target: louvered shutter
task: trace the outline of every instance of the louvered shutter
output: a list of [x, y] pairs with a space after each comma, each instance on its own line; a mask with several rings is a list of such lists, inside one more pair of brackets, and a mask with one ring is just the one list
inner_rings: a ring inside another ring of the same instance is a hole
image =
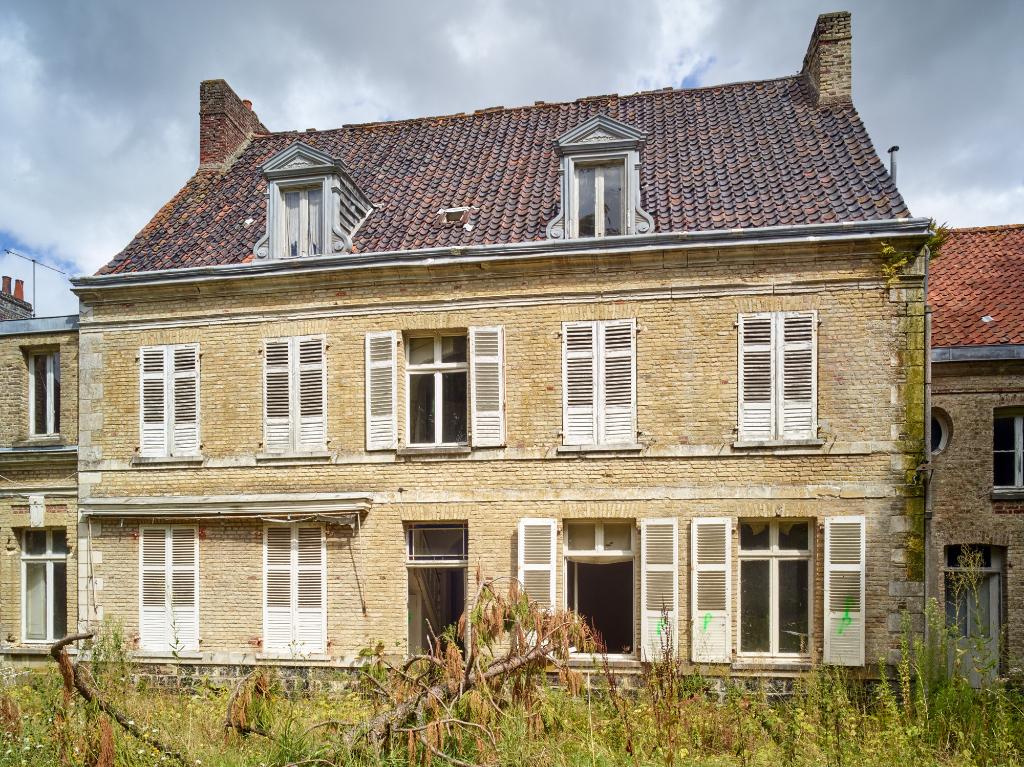
[[291, 649], [293, 638], [293, 607], [292, 528], [287, 525], [270, 525], [265, 530], [264, 555], [264, 648], [270, 651], [287, 651]]
[[171, 641], [167, 605], [167, 539], [165, 527], [142, 527], [139, 532], [140, 552], [140, 645], [143, 650], [164, 651], [170, 648]]
[[599, 324], [601, 345], [599, 358], [601, 374], [599, 423], [601, 432], [599, 441], [603, 444], [632, 444], [636, 442], [635, 391], [635, 321], [631, 319], [620, 321], [608, 321]]
[[728, 518], [697, 518], [691, 524], [691, 658], [693, 662], [716, 663], [729, 663], [731, 643], [731, 556], [732, 520]]
[[145, 347], [140, 350], [140, 454], [145, 457], [159, 457], [167, 455], [167, 420], [166, 403], [167, 395], [165, 347]]
[[288, 452], [291, 448], [291, 428], [290, 424], [291, 406], [290, 383], [291, 357], [289, 339], [265, 341], [264, 375], [264, 450], [269, 453], [279, 453]]
[[781, 434], [784, 439], [813, 439], [816, 435], [816, 320], [814, 312], [789, 312], [780, 316], [781, 329], [781, 357]]
[[775, 417], [773, 392], [775, 377], [773, 347], [774, 324], [772, 314], [764, 313], [739, 316], [739, 439], [748, 441], [767, 440], [773, 438]]
[[529, 598], [544, 608], [552, 608], [555, 602], [555, 563], [556, 525], [554, 519], [536, 519], [524, 518], [519, 521], [518, 542], [518, 578]]
[[367, 450], [393, 449], [397, 447], [397, 336], [395, 332], [367, 333], [365, 342], [366, 410], [366, 438]]
[[170, 609], [169, 613], [170, 627], [170, 643], [173, 649], [180, 650], [196, 649], [198, 645], [198, 537], [196, 527], [176, 526], [170, 529]]
[[672, 518], [660, 519], [645, 519], [640, 521], [641, 541], [641, 568], [642, 572], [641, 591], [641, 634], [642, 660], [653, 661], [678, 652], [678, 534], [677, 521]]
[[326, 446], [326, 404], [325, 400], [326, 384], [326, 373], [324, 355], [324, 342], [322, 338], [302, 338], [296, 340], [297, 348], [298, 410], [299, 416], [298, 449], [302, 451], [311, 451], [324, 450]]
[[825, 566], [824, 570], [825, 590], [825, 618], [824, 663], [848, 666], [863, 666], [865, 662], [865, 524], [865, 517], [861, 516], [828, 517], [825, 521]]
[[324, 546], [323, 531], [320, 526], [301, 526], [295, 529], [297, 557], [297, 569], [295, 603], [295, 646], [299, 652], [323, 652], [325, 647], [325, 629], [326, 621], [324, 588], [325, 590]]
[[198, 348], [195, 344], [170, 347], [173, 361], [173, 377], [172, 390], [173, 410], [172, 455], [194, 455], [199, 453], [199, 359]]
[[471, 377], [471, 406], [472, 444], [477, 447], [491, 447], [504, 445], [505, 440], [503, 362], [503, 327], [473, 327], [469, 330]]
[[597, 440], [597, 324], [592, 322], [563, 323], [563, 442], [567, 445], [581, 445], [594, 444]]

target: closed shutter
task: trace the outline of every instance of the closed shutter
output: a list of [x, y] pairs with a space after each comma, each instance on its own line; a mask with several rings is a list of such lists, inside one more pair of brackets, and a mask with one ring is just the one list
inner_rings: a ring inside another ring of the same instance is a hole
[[198, 348], [195, 344], [170, 347], [173, 360], [173, 381], [172, 388], [173, 410], [172, 455], [194, 455], [199, 453], [199, 359]]
[[167, 421], [166, 404], [165, 347], [145, 347], [140, 350], [140, 454], [144, 457], [159, 457], [167, 455]]
[[198, 648], [198, 537], [196, 527], [176, 526], [170, 529], [170, 602], [171, 644], [174, 650], [189, 650]]
[[567, 445], [584, 445], [597, 443], [597, 324], [592, 322], [563, 323], [563, 442]]
[[264, 561], [264, 648], [270, 651], [289, 651], [293, 640], [292, 581], [292, 528], [287, 525], [270, 525], [265, 530]]
[[773, 345], [773, 318], [770, 313], [740, 315], [739, 323], [739, 439], [748, 441], [767, 440], [773, 438], [775, 417], [773, 403], [774, 382]]
[[303, 526], [296, 528], [296, 561], [297, 569], [295, 603], [295, 644], [299, 652], [323, 652], [326, 644], [325, 639], [326, 616], [325, 611], [325, 589], [324, 546], [323, 531], [320, 526]]
[[518, 578], [525, 592], [530, 599], [546, 609], [553, 607], [555, 603], [555, 560], [556, 530], [555, 519], [535, 519], [525, 518], [520, 520], [518, 534]]
[[731, 596], [731, 558], [732, 520], [728, 518], [697, 518], [691, 524], [691, 658], [693, 662], [726, 663], [730, 662]]
[[824, 570], [825, 590], [825, 618], [824, 663], [848, 666], [863, 666], [865, 662], [864, 640], [865, 636], [865, 517], [861, 516], [828, 517], [825, 521], [825, 566]]
[[782, 418], [781, 431], [783, 439], [813, 439], [816, 435], [816, 322], [814, 312], [791, 312], [781, 315], [781, 402]]
[[600, 443], [605, 444], [632, 444], [636, 442], [635, 392], [635, 321], [631, 319], [620, 321], [608, 321], [600, 324], [601, 351], [599, 356], [601, 375], [600, 398], [601, 407], [598, 420], [600, 425]]
[[143, 650], [164, 651], [170, 649], [171, 641], [167, 607], [167, 548], [165, 527], [142, 527], [139, 532], [140, 550], [140, 645]]
[[504, 445], [505, 439], [503, 361], [503, 327], [471, 327], [469, 333], [470, 346], [472, 443], [477, 447], [492, 447]]
[[291, 430], [290, 421], [291, 407], [290, 384], [290, 340], [285, 339], [265, 342], [264, 373], [264, 450], [269, 453], [282, 453], [291, 450]]
[[397, 447], [397, 333], [393, 332], [367, 333], [365, 342], [366, 410], [366, 438], [367, 450], [393, 449]]
[[324, 342], [322, 338], [304, 338], [296, 340], [297, 347], [298, 407], [299, 418], [298, 447], [299, 451], [313, 451], [326, 449], [326, 404], [325, 400], [326, 384], [326, 371], [324, 362]]
[[653, 661], [678, 652], [678, 534], [677, 521], [671, 518], [641, 520], [641, 568], [642, 572], [641, 591], [642, 612], [641, 617], [641, 634], [642, 660]]

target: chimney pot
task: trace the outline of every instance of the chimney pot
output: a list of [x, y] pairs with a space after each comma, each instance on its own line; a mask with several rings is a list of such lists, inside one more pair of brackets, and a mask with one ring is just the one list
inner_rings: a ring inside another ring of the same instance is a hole
[[802, 71], [813, 90], [816, 105], [820, 106], [850, 102], [852, 97], [852, 45], [851, 16], [848, 11], [821, 14], [817, 19], [803, 62]]
[[244, 99], [243, 98], [242, 103], [248, 110], [252, 111], [253, 105], [252, 101], [248, 99]]
[[2, 293], [6, 295], [11, 295], [11, 286], [12, 278], [9, 276], [2, 276]]
[[13, 294], [14, 298], [19, 300], [24, 301], [24, 281], [20, 279], [16, 279], [14, 282], [14, 290]]
[[243, 102], [225, 80], [206, 80], [200, 84], [199, 156], [201, 169], [212, 169], [220, 167], [239, 150], [254, 133], [268, 131], [251, 107], [251, 102]]

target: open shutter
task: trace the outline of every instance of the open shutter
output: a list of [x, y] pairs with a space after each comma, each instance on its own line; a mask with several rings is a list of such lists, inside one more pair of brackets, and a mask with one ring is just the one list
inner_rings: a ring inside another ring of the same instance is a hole
[[367, 333], [365, 342], [366, 372], [366, 432], [367, 450], [393, 449], [397, 447], [397, 334], [390, 332]]
[[167, 607], [167, 527], [142, 527], [139, 532], [140, 552], [140, 647], [145, 650], [163, 651], [170, 648], [170, 630]]
[[773, 437], [774, 423], [773, 392], [774, 388], [773, 341], [773, 316], [767, 313], [739, 315], [739, 440], [767, 440]]
[[641, 634], [642, 660], [653, 661], [678, 652], [678, 531], [676, 518], [646, 519], [640, 521], [641, 541], [641, 567], [642, 571], [641, 592], [642, 613], [641, 618]]
[[290, 650], [293, 642], [293, 617], [292, 550], [292, 527], [287, 525], [270, 525], [265, 530], [264, 559], [264, 646], [266, 650], [279, 652]]
[[264, 371], [264, 450], [269, 453], [279, 453], [288, 452], [291, 448], [291, 435], [290, 420], [291, 408], [290, 385], [290, 344], [288, 339], [266, 341], [265, 346]]
[[567, 445], [579, 445], [594, 444], [597, 440], [596, 366], [597, 356], [597, 324], [592, 322], [563, 323], [563, 442]]
[[599, 423], [601, 432], [599, 441], [603, 444], [632, 444], [636, 442], [635, 389], [635, 321], [631, 319], [620, 321], [608, 321], [600, 324], [601, 351], [599, 356], [601, 374]]
[[816, 437], [816, 317], [814, 312], [789, 312], [780, 316], [782, 345], [781, 354], [781, 432], [784, 439], [812, 439]]
[[503, 327], [471, 327], [469, 333], [470, 340], [472, 444], [477, 447], [492, 447], [504, 445], [505, 440], [503, 362]]
[[697, 518], [691, 524], [691, 658], [693, 662], [726, 663], [730, 662], [731, 596], [731, 558], [732, 520], [728, 518]]
[[170, 644], [176, 650], [196, 649], [198, 645], [198, 537], [196, 527], [176, 526], [170, 529], [170, 546], [171, 552], [170, 565]]
[[296, 649], [301, 652], [323, 652], [325, 648], [325, 628], [326, 630], [324, 547], [323, 529], [319, 526], [301, 526], [296, 529], [297, 568], [295, 609], [295, 639]]
[[529, 598], [544, 608], [552, 608], [555, 602], [555, 564], [556, 524], [554, 519], [538, 519], [524, 518], [519, 521], [518, 542], [518, 578]]
[[326, 449], [326, 404], [325, 399], [326, 385], [324, 351], [324, 340], [320, 338], [304, 338], [297, 341], [298, 353], [298, 404], [299, 420], [298, 449], [304, 451], [314, 451]]
[[865, 618], [864, 601], [865, 579], [865, 516], [846, 516], [825, 518], [825, 566], [824, 570], [825, 590], [825, 617], [824, 662], [829, 664], [851, 666], [863, 666], [865, 661]]
[[199, 453], [199, 361], [198, 346], [194, 345], [171, 346], [173, 366], [172, 392], [173, 410], [172, 455], [194, 455]]
[[167, 455], [167, 389], [165, 347], [145, 347], [140, 350], [140, 454], [145, 457], [159, 457]]

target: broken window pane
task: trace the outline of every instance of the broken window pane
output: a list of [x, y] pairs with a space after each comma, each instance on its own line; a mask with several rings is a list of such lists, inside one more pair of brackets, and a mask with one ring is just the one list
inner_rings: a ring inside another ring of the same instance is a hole
[[461, 443], [467, 441], [467, 372], [455, 372], [442, 374], [442, 390], [443, 394], [442, 409], [442, 442], [447, 443]]
[[740, 523], [740, 544], [742, 549], [747, 550], [764, 550], [769, 548], [770, 542], [769, 523], [766, 521], [745, 521]]
[[595, 185], [596, 167], [578, 167], [576, 170], [578, 195], [577, 204], [577, 221], [578, 237], [595, 237]]
[[434, 417], [435, 409], [434, 376], [433, 372], [425, 374], [413, 374], [409, 375], [410, 387], [409, 395], [410, 407], [410, 442], [416, 444], [429, 444], [435, 442], [435, 422]]
[[779, 651], [785, 653], [806, 653], [809, 649], [808, 642], [809, 630], [808, 619], [809, 589], [808, 572], [809, 568], [806, 560], [780, 560], [778, 565], [779, 595]]
[[765, 560], [746, 560], [741, 562], [741, 629], [740, 645], [743, 652], [770, 652], [770, 637], [769, 562]]
[[779, 522], [778, 548], [784, 550], [798, 550], [803, 551], [808, 549], [808, 524], [805, 522]]

